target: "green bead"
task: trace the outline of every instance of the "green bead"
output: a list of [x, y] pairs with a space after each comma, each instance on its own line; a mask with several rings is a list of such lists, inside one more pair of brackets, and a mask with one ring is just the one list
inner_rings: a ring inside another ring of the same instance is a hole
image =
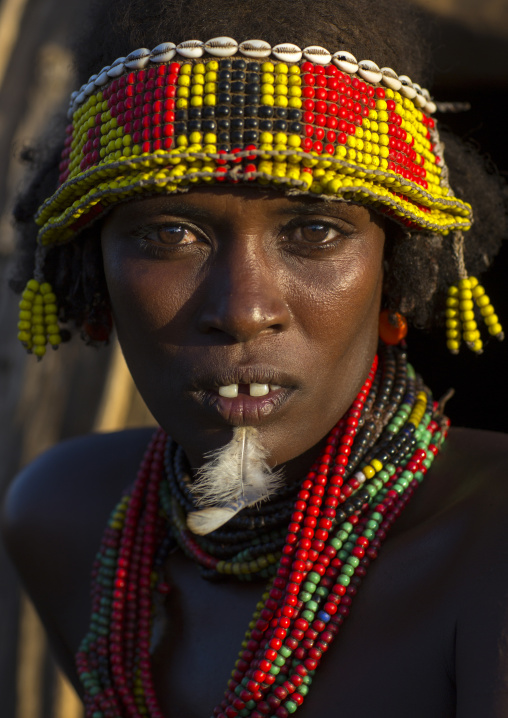
[[298, 707], [297, 703], [293, 701], [289, 700], [284, 703], [284, 706], [289, 713], [295, 713]]
[[306, 696], [308, 694], [309, 688], [307, 685], [303, 684], [301, 684], [298, 689], [298, 694], [299, 692], [302, 696]]
[[374, 530], [378, 530], [377, 529], [379, 526], [378, 522], [372, 519], [370, 519], [366, 524], [366, 528]]
[[247, 718], [250, 716], [250, 712], [248, 709], [244, 708], [245, 709], [240, 710], [238, 714], [241, 718]]
[[287, 646], [283, 645], [279, 650], [279, 652], [283, 657], [287, 658], [291, 656], [292, 652]]
[[324, 586], [318, 586], [316, 590], [316, 592], [319, 596], [323, 597], [327, 597], [329, 592]]
[[408, 470], [404, 470], [401, 474], [401, 478], [407, 479], [410, 481], [412, 480], [413, 476], [412, 472]]
[[384, 469], [378, 473], [377, 478], [381, 480], [384, 484], [385, 483], [389, 480], [390, 476], [390, 474]]
[[335, 537], [330, 540], [330, 543], [334, 549], [338, 551], [342, 546], [342, 540], [336, 537]]
[[374, 485], [374, 479], [373, 481], [365, 486], [366, 491], [368, 492], [370, 497], [372, 497], [376, 494], [379, 489]]
[[337, 553], [337, 557], [342, 561], [346, 561], [349, 554], [347, 550], [343, 549]]
[[376, 511], [375, 511], [371, 514], [371, 518], [376, 521], [379, 522], [381, 522], [382, 521], [384, 517], [383, 516], [380, 512]]
[[316, 601], [312, 600], [307, 602], [306, 601], [305, 608], [307, 611], [311, 611], [315, 613], [318, 609], [319, 605]]
[[350, 577], [341, 573], [338, 578], [337, 581], [337, 582], [341, 584], [341, 585], [348, 586], [350, 582]]
[[353, 525], [349, 522], [347, 521], [342, 524], [342, 526], [343, 530], [348, 532], [348, 536], [350, 534], [353, 529]]
[[310, 571], [307, 576], [308, 581], [310, 581], [317, 585], [321, 581], [321, 577], [318, 573], [314, 571]]
[[390, 464], [386, 464], [385, 467], [386, 471], [389, 473], [390, 477], [396, 472], [396, 468], [393, 464], [389, 463]]
[[274, 663], [278, 666], [282, 666], [285, 664], [286, 660], [283, 656], [279, 655], [275, 657]]
[[312, 593], [304, 590], [300, 592], [299, 597], [304, 603], [308, 601], [312, 598]]
[[253, 710], [256, 706], [256, 704], [254, 700], [249, 700], [245, 705], [246, 709], [251, 710]]
[[423, 460], [422, 464], [428, 469], [429, 469], [432, 464], [433, 458], [431, 459], [427, 457], [427, 458]]
[[354, 573], [354, 567], [348, 564], [345, 564], [341, 569], [341, 573], [346, 575], [351, 577]]
[[359, 563], [360, 563], [359, 559], [355, 556], [351, 556], [347, 559], [347, 563], [351, 565], [351, 566], [355, 568], [358, 567]]
[[343, 529], [342, 529], [338, 531], [336, 535], [336, 538], [342, 542], [346, 541], [348, 539], [349, 535], [350, 534]]
[[303, 618], [309, 622], [313, 621], [316, 613], [310, 610], [304, 610], [301, 614]]
[[313, 594], [316, 589], [316, 584], [313, 583], [309, 581], [307, 581], [303, 583], [303, 587], [305, 591], [310, 592], [308, 593]]
[[363, 533], [363, 536], [368, 539], [371, 540], [375, 537], [375, 533], [373, 530], [369, 529], [365, 529]]
[[272, 665], [269, 670], [269, 672], [273, 675], [278, 675], [280, 671], [280, 667], [272, 664]]

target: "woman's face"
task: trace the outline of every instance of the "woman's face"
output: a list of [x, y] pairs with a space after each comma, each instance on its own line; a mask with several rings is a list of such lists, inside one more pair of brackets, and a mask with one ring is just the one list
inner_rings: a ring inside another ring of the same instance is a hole
[[198, 188], [187, 193], [132, 201], [115, 208], [105, 221], [102, 232], [104, 265], [119, 340], [134, 380], [157, 421], [184, 448], [194, 468], [203, 464], [203, 454], [231, 440], [232, 427], [244, 424], [256, 427], [273, 465], [309, 455], [349, 407], [369, 371], [377, 345], [384, 237], [383, 219], [365, 207], [336, 201], [328, 202], [306, 196], [288, 197], [261, 188]]

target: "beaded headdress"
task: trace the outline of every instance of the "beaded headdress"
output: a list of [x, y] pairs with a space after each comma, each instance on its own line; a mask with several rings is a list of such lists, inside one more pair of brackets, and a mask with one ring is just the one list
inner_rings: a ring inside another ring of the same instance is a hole
[[404, 76], [340, 50], [333, 54], [319, 45], [302, 49], [288, 42], [273, 47], [260, 39], [239, 43], [226, 36], [205, 41], [191, 40], [176, 44], [167, 41], [150, 50], [141, 48], [107, 66], [71, 96], [66, 140], [61, 159], [58, 190], [42, 204], [35, 218], [39, 228], [35, 278], [29, 281], [22, 298], [19, 339], [40, 358], [48, 342], [55, 347], [60, 343], [56, 298], [43, 276], [44, 256], [49, 248], [68, 242], [115, 204], [143, 195], [186, 191], [199, 184], [248, 183], [279, 189], [289, 194], [303, 193], [371, 205], [411, 230], [450, 236], [462, 280], [449, 297], [448, 346], [457, 352], [462, 337], [476, 352], [482, 349], [472, 304], [475, 298], [492, 335], [502, 336], [502, 330], [484, 293], [474, 278], [468, 278], [464, 267], [461, 232], [472, 226], [471, 206], [455, 196], [448, 183], [448, 174], [433, 114], [437, 108], [427, 91]]

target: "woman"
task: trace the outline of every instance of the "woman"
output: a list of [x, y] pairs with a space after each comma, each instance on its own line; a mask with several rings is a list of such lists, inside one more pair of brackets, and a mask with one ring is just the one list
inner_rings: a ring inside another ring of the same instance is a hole
[[[56, 319], [74, 321], [91, 343], [108, 336], [110, 311], [133, 378], [162, 429], [151, 439], [147, 429], [88, 437], [63, 444], [40, 458], [16, 480], [3, 513], [6, 540], [63, 667], [84, 699], [88, 716], [237, 716], [338, 715], [497, 717], [508, 714], [506, 676], [506, 487], [502, 476], [508, 448], [504, 437], [475, 431], [450, 430], [442, 411], [396, 345], [403, 336], [401, 310], [420, 326], [442, 317], [448, 300], [448, 345], [456, 352], [461, 340], [479, 350], [474, 301], [494, 336], [501, 332], [478, 281], [467, 277], [488, 265], [502, 234], [498, 181], [486, 174], [480, 162], [449, 138], [450, 190], [430, 97], [382, 67], [395, 67], [425, 82], [422, 31], [402, 6], [315, 2], [312, 7], [289, 0], [276, 4], [212, 2], [185, 5], [114, 3], [94, 19], [93, 42], [83, 43], [81, 66], [84, 88], [72, 98], [67, 144], [37, 184], [39, 238], [34, 275], [23, 295], [20, 338], [37, 356], [61, 341]], [[475, 233], [468, 203], [458, 195], [474, 176], [477, 189], [466, 196], [483, 231]], [[27, 200], [17, 213], [22, 221], [29, 212]], [[88, 603], [92, 565], [92, 613]]]

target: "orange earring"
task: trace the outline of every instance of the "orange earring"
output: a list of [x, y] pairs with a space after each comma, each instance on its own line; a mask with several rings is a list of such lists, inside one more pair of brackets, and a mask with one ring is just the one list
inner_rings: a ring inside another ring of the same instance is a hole
[[385, 344], [394, 345], [398, 344], [407, 335], [408, 325], [405, 316], [400, 313], [384, 309], [380, 312], [379, 323], [379, 335], [381, 339]]

